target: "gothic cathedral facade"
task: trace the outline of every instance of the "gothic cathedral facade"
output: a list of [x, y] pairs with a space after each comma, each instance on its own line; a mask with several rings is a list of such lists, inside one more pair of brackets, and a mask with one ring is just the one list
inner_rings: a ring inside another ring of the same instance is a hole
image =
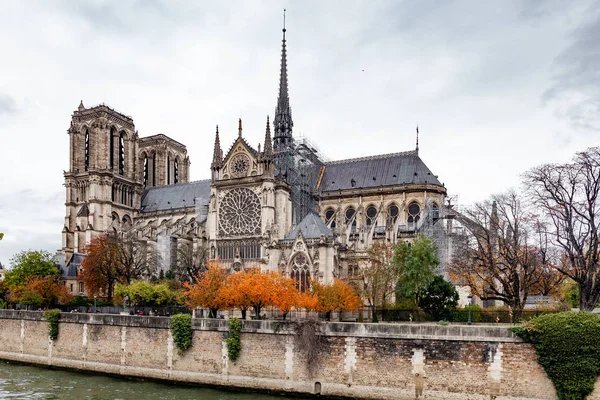
[[[326, 283], [337, 277], [351, 277], [360, 268], [369, 268], [367, 249], [377, 241], [394, 244], [401, 240], [409, 240], [420, 232], [431, 236], [437, 244], [442, 271], [444, 264], [451, 256], [451, 216], [445, 214], [446, 188], [419, 157], [418, 142], [415, 150], [329, 162], [307, 141], [294, 138], [288, 86], [286, 32], [284, 27], [283, 35], [278, 99], [272, 125], [267, 117], [263, 144], [254, 149], [244, 138], [241, 119], [237, 137], [226, 154], [222, 150], [217, 126], [209, 179], [189, 182], [190, 163], [186, 146], [162, 134], [139, 138], [132, 118], [103, 104], [87, 108], [81, 103], [73, 114], [69, 130], [69, 170], [64, 173], [66, 192], [66, 212], [59, 260], [65, 279], [76, 279], [85, 246], [95, 237], [108, 233], [128, 233], [147, 245], [150, 254], [158, 259], [156, 270], [168, 271], [182, 262], [201, 263], [210, 260], [233, 272], [254, 267], [285, 274], [296, 279], [300, 288], [306, 289], [314, 278]], [[189, 248], [194, 260], [181, 260], [181, 247]], [[73, 294], [82, 294], [84, 290], [78, 283]]]

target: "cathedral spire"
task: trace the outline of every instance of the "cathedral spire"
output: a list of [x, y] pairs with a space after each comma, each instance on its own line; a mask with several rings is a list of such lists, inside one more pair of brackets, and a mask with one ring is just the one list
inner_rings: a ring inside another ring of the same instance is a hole
[[266, 130], [265, 134], [264, 149], [264, 158], [267, 160], [272, 160], [273, 154], [272, 148], [271, 131], [270, 127], [269, 116], [267, 116]]
[[239, 118], [238, 131], [238, 135], [241, 139], [242, 135], [242, 120], [243, 119]]
[[284, 10], [284, 17], [282, 33], [283, 33], [282, 42], [280, 73], [279, 91], [277, 103], [273, 125], [274, 125], [275, 137], [275, 147], [277, 151], [279, 148], [291, 143], [292, 139], [292, 133], [293, 123], [291, 113], [291, 108], [289, 102], [287, 66], [286, 34], [285, 21], [285, 8]]
[[216, 170], [220, 169], [222, 166], [222, 152], [220, 144], [218, 125], [216, 127], [216, 133], [214, 146], [213, 159], [211, 165], [211, 169]]

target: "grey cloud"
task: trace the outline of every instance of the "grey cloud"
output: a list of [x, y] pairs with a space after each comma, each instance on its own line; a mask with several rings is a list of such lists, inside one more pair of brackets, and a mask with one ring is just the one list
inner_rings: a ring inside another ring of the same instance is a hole
[[588, 8], [586, 21], [573, 31], [570, 43], [555, 60], [555, 73], [550, 86], [542, 95], [542, 103], [554, 107], [558, 116], [568, 120], [575, 128], [600, 129], [600, 48], [598, 44], [600, 40], [600, 8], [597, 4]]
[[12, 114], [17, 112], [15, 101], [13, 98], [7, 95], [0, 94], [0, 115], [7, 114]]

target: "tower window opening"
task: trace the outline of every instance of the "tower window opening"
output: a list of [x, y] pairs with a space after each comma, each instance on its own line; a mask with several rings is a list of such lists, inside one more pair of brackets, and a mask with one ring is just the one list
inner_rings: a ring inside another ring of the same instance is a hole
[[147, 187], [148, 181], [148, 156], [144, 156], [143, 175], [144, 187]]
[[124, 175], [125, 161], [124, 138], [124, 134], [122, 131], [119, 137], [119, 173], [120, 175]]
[[170, 157], [167, 157], [167, 184], [170, 184], [171, 180], [171, 166]]
[[174, 184], [177, 184], [179, 180], [178, 173], [178, 160], [177, 157], [174, 161]]
[[85, 171], [89, 171], [90, 151], [90, 143], [89, 132], [86, 128], [85, 137], [85, 154], [84, 167]]
[[152, 159], [152, 186], [156, 186], [156, 154], [153, 154]]
[[109, 146], [110, 170], [114, 169], [114, 150], [115, 132], [115, 128], [113, 127], [110, 132], [109, 139]]

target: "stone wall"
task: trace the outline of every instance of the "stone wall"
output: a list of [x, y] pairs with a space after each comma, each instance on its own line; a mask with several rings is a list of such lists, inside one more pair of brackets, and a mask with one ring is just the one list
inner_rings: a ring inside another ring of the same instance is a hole
[[[245, 321], [241, 335], [242, 351], [237, 362], [228, 361], [225, 343], [227, 320], [193, 319], [193, 345], [185, 354], [179, 355], [172, 339], [169, 318], [90, 314], [61, 314], [58, 340], [52, 342], [47, 337], [47, 325], [40, 312], [0, 310], [0, 359], [138, 377], [203, 384], [291, 392], [318, 393], [322, 395], [372, 399], [414, 399], [417, 395], [432, 399], [488, 399], [497, 397], [504, 399], [556, 399], [554, 388], [539, 364], [533, 348], [512, 335], [504, 326], [447, 326], [411, 324], [368, 324], [330, 323], [321, 325], [322, 347], [317, 368], [311, 372], [307, 370], [305, 352], [297, 346], [291, 324], [278, 321]], [[596, 390], [590, 399], [600, 399], [600, 391]]]

